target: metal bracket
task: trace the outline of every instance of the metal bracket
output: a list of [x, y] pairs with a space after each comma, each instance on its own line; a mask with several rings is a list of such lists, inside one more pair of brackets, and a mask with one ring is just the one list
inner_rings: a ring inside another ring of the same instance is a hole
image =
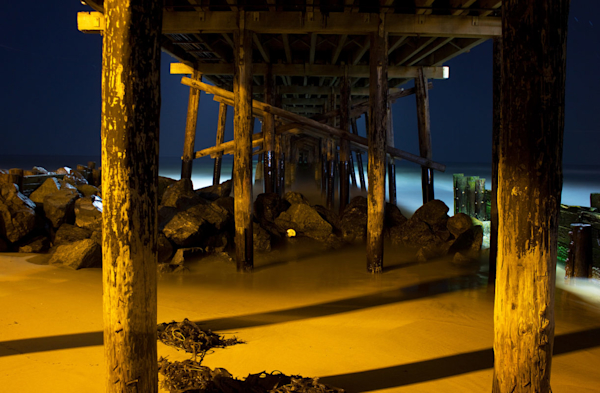
[[203, 11], [199, 11], [198, 13], [198, 17], [200, 21], [204, 22], [205, 20], [205, 12]]
[[415, 22], [419, 25], [425, 24], [426, 16], [424, 15], [417, 15], [417, 22]]
[[252, 17], [254, 22], [258, 22], [260, 19], [260, 13], [258, 12], [252, 12]]
[[479, 26], [479, 17], [477, 16], [473, 16], [472, 19], [472, 26]]

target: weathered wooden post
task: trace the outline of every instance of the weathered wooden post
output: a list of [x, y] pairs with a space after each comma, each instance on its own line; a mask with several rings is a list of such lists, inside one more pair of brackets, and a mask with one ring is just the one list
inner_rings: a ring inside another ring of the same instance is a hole
[[[356, 151], [357, 161], [358, 168], [357, 169], [359, 173], [359, 177], [361, 188], [362, 191], [366, 191], [366, 183], [364, 173], [364, 169], [362, 157], [362, 153], [360, 151]], [[353, 134], [358, 135], [356, 120], [357, 119], [353, 118], [351, 120], [351, 124], [352, 132]]]
[[[274, 116], [270, 113], [266, 111], [263, 121], [263, 127], [262, 127], [264, 142], [263, 140], [264, 158], [264, 180], [264, 191], [267, 193], [271, 193], [275, 192], [275, 171], [276, 161], [274, 156], [275, 154], [275, 121]], [[265, 103], [272, 105], [274, 105], [275, 99], [275, 76], [272, 72], [272, 67], [269, 62], [267, 65], [267, 72], [265, 76]]]
[[593, 207], [600, 208], [600, 193], [591, 193], [590, 196], [590, 207]]
[[387, 120], [388, 82], [387, 73], [387, 33], [385, 29], [383, 16], [379, 16], [378, 31], [370, 35], [370, 77], [369, 104], [368, 157], [368, 214], [367, 237], [367, 270], [372, 273], [383, 273], [383, 232], [385, 201], [385, 165], [387, 142], [386, 136]]
[[502, 76], [502, 37], [497, 37], [493, 39], [493, 117], [492, 140], [492, 175], [491, 184], [490, 235], [489, 268], [488, 283], [495, 283], [496, 273], [497, 248], [498, 238], [498, 212], [497, 201], [498, 179], [499, 143], [499, 137], [502, 124], [501, 113], [502, 105], [501, 98]]
[[480, 179], [475, 179], [475, 217], [480, 220], [486, 220], [486, 207], [484, 202], [485, 188], [485, 179], [484, 178]]
[[563, 142], [567, 28], [569, 0], [557, 0], [550, 3], [544, 0], [505, 0], [502, 5], [503, 56], [502, 71], [502, 125], [499, 138], [498, 190], [497, 196], [499, 221], [498, 234], [498, 264], [496, 284], [494, 322], [494, 364], [493, 392], [551, 392], [550, 380], [554, 335], [554, 300], [557, 252], [557, 234], [562, 182], [562, 146]]
[[327, 191], [328, 168], [327, 159], [327, 144], [326, 139], [322, 138], [320, 140], [320, 156], [321, 162], [320, 160], [321, 168], [321, 198], [326, 201]]
[[[351, 153], [349, 140], [345, 139], [340, 139], [340, 147], [339, 154], [340, 168], [339, 172], [340, 184], [339, 212], [342, 213], [350, 200], [350, 188], [349, 184], [350, 178], [350, 167], [349, 169]], [[345, 70], [345, 74], [342, 80], [340, 98], [340, 123], [339, 128], [348, 132], [350, 131], [351, 90], [350, 79], [348, 76], [348, 69], [346, 65]]]
[[[396, 192], [395, 162], [395, 158], [388, 154], [387, 157], [388, 162], [387, 166], [388, 180], [388, 188], [389, 202], [395, 205], [397, 203]], [[394, 137], [393, 122], [392, 103], [390, 102], [387, 109], [388, 113], [387, 140], [387, 145], [393, 147], [395, 146]]]
[[252, 113], [252, 32], [245, 30], [245, 11], [239, 11], [238, 20], [239, 29], [234, 32], [234, 136], [235, 143], [234, 156], [234, 201], [236, 260], [238, 272], [248, 272], [253, 270], [253, 229], [251, 217], [252, 209], [252, 128], [254, 120]]
[[[419, 68], [418, 75], [415, 79], [415, 86], [418, 122], [419, 144], [420, 156], [430, 159], [432, 158], [430, 121], [428, 91], [428, 84], [422, 68]], [[433, 170], [428, 167], [422, 166], [422, 182], [423, 204], [424, 204], [434, 199]]]
[[[181, 179], [191, 179], [194, 155], [197, 120], [201, 91], [197, 89], [190, 87], [187, 112], [185, 134], [182, 162]], [[192, 79], [201, 81], [202, 76], [198, 71], [194, 70], [192, 75]]]
[[[224, 137], [227, 115], [227, 104], [221, 102], [219, 106], [218, 122], [217, 127], [216, 141], [215, 146], [218, 146], [224, 142]], [[215, 154], [214, 162], [213, 179], [213, 185], [219, 185], [221, 173], [223, 152], [219, 152]]]
[[592, 228], [591, 224], [581, 223], [570, 223], [571, 230], [569, 233], [571, 240], [569, 247], [569, 251], [565, 266], [565, 278], [577, 277], [586, 278], [591, 277], [592, 269]]
[[458, 208], [458, 212], [468, 214], [468, 200], [467, 195], [468, 197], [467, 190], [467, 177], [462, 176], [457, 178], [457, 182]]
[[103, 40], [102, 117], [102, 168], [103, 224], [103, 287], [104, 343], [107, 392], [158, 392], [157, 351], [157, 205], [160, 101], [160, 36], [162, 21], [162, 3], [150, 0], [140, 0], [135, 5], [117, 0], [105, 0], [104, 5], [106, 21]]
[[471, 217], [475, 217], [476, 213], [476, 181], [478, 178], [478, 176], [468, 176], [467, 179], [467, 197], [468, 195], [467, 206], [468, 210], [467, 214]]
[[453, 174], [453, 184], [454, 206], [454, 215], [460, 212], [460, 208], [459, 193], [458, 183], [459, 179], [464, 177], [464, 173], [456, 173], [458, 174]]

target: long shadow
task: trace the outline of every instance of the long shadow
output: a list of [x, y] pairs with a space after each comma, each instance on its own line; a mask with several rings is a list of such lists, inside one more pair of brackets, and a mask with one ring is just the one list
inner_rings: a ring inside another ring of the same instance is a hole
[[[328, 316], [406, 301], [414, 300], [469, 288], [473, 288], [483, 285], [482, 281], [471, 275], [463, 275], [422, 283], [416, 285], [379, 292], [375, 294], [360, 296], [319, 304], [270, 312], [249, 314], [240, 316], [199, 321], [195, 322], [215, 331], [238, 329], [295, 321], [311, 318]], [[95, 332], [61, 335], [5, 341], [0, 341], [0, 357], [30, 353], [99, 345], [103, 345], [103, 332]]]
[[[486, 369], [492, 368], [494, 364], [494, 356], [492, 348], [449, 356], [418, 362], [359, 372], [323, 377], [319, 379], [320, 382], [345, 389], [346, 393], [352, 393], [398, 387], [445, 378]], [[588, 330], [560, 335], [555, 337], [554, 356], [600, 346], [600, 327]]]

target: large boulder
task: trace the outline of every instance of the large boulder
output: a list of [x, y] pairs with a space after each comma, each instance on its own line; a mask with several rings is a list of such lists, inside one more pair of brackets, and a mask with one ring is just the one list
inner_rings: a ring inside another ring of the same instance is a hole
[[184, 210], [190, 207], [203, 203], [203, 201], [193, 190], [191, 179], [182, 179], [179, 181], [174, 183], [167, 188], [162, 198], [161, 205], [176, 208], [180, 210]]
[[177, 182], [177, 180], [171, 178], [160, 176], [159, 175], [158, 182], [158, 200], [161, 201], [168, 187]]
[[74, 225], [65, 223], [60, 226], [56, 232], [54, 239], [53, 245], [56, 246], [68, 244], [90, 238], [93, 232], [87, 229], [78, 227]]
[[97, 243], [90, 239], [85, 239], [72, 243], [59, 246], [53, 254], [48, 264], [65, 267], [76, 270], [83, 268], [98, 267], [102, 266], [102, 255], [101, 248]]
[[195, 191], [200, 197], [207, 200], [214, 201], [220, 198], [226, 197], [230, 196], [232, 189], [232, 180], [228, 180], [218, 185], [209, 186], [199, 189]]
[[92, 196], [80, 198], [76, 200], [74, 209], [75, 215], [75, 224], [79, 227], [88, 229], [92, 231], [100, 231], [102, 227], [102, 213], [103, 209], [102, 200], [99, 196], [92, 195]]
[[457, 252], [460, 252], [466, 256], [474, 259], [477, 258], [481, 249], [483, 238], [483, 231], [482, 227], [478, 226], [473, 226], [461, 234], [455, 239], [450, 242], [449, 253], [453, 254]]
[[188, 247], [200, 244], [209, 235], [226, 229], [231, 218], [230, 213], [224, 208], [216, 203], [208, 203], [194, 206], [184, 211], [179, 211], [167, 210], [167, 207], [162, 207], [159, 211], [159, 215], [162, 231], [168, 239], [180, 247]]
[[60, 190], [61, 186], [59, 180], [53, 177], [50, 177], [44, 181], [41, 185], [30, 194], [29, 198], [37, 205], [43, 205], [44, 198], [48, 195], [52, 194]]
[[57, 228], [64, 223], [69, 223], [71, 224], [75, 222], [75, 213], [74, 209], [76, 200], [81, 196], [76, 189], [62, 188], [59, 191], [45, 196], [43, 201], [45, 215], [52, 224], [53, 228]]
[[458, 213], [449, 218], [447, 222], [447, 228], [452, 235], [457, 238], [463, 233], [472, 228], [473, 224], [472, 225], [472, 220], [467, 214], [463, 213]]
[[435, 234], [432, 230], [429, 225], [424, 222], [417, 219], [412, 219], [412, 218], [403, 225], [390, 228], [390, 237], [393, 244], [406, 246], [414, 248], [420, 248], [436, 240]]
[[336, 212], [325, 207], [321, 205], [314, 205], [313, 208], [319, 213], [322, 218], [328, 222], [332, 227], [335, 234], [341, 234], [341, 227], [340, 218]]
[[362, 196], [356, 196], [349, 203], [344, 210], [340, 220], [340, 225], [343, 241], [349, 243], [360, 242], [365, 241], [367, 234], [367, 199]]
[[20, 245], [18, 251], [21, 253], [42, 253], [47, 251], [50, 247], [50, 240], [47, 236], [41, 235], [24, 242]]
[[274, 222], [277, 217], [291, 205], [285, 201], [276, 193], [263, 193], [258, 195], [254, 203], [254, 211], [256, 219], [261, 223], [265, 221]]
[[410, 219], [417, 219], [428, 224], [432, 228], [440, 227], [444, 227], [448, 219], [447, 213], [449, 210], [448, 206], [441, 200], [433, 200], [421, 206], [413, 215]]
[[302, 235], [321, 241], [326, 241], [332, 233], [332, 226], [320, 216], [318, 212], [307, 204], [302, 203], [298, 203], [292, 205], [276, 219], [275, 224], [280, 228], [281, 232], [285, 232], [288, 229], [294, 229], [298, 235]]
[[267, 252], [271, 251], [271, 238], [270, 234], [257, 223], [253, 221], [253, 243], [254, 251], [259, 252]]
[[284, 195], [283, 199], [288, 202], [289, 205], [296, 204], [306, 204], [308, 205], [309, 203], [305, 196], [300, 193], [291, 191], [289, 191]]
[[101, 196], [101, 190], [97, 187], [93, 185], [87, 184], [83, 184], [85, 185], [80, 185], [76, 187], [80, 194], [84, 196], [84, 197], [97, 196]]
[[174, 252], [173, 246], [171, 243], [163, 233], [159, 233], [157, 245], [158, 263], [165, 263], [169, 261], [173, 255], [173, 250]]
[[403, 225], [409, 220], [404, 216], [398, 206], [387, 202], [385, 208], [384, 225], [385, 228], [389, 228], [398, 226]]
[[0, 184], [0, 235], [11, 242], [15, 242], [21, 239], [31, 232], [36, 226], [35, 203], [19, 192], [18, 186], [12, 184]]

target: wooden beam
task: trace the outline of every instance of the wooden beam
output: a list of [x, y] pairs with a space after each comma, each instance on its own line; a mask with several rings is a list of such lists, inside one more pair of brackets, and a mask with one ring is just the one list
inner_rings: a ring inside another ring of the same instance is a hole
[[282, 99], [282, 101], [283, 106], [288, 105], [308, 105], [321, 106], [325, 104], [326, 99], [322, 98], [286, 98]]
[[[339, 214], [341, 215], [350, 200], [350, 189], [349, 185], [350, 175], [350, 171], [349, 167], [351, 151], [348, 139], [341, 139], [339, 145], [339, 168], [340, 189], [339, 196]], [[351, 98], [350, 92], [351, 88], [349, 76], [345, 75], [342, 80], [341, 86], [340, 105], [340, 123], [339, 128], [345, 131], [350, 134], [350, 120]]]
[[162, 3], [151, 0], [140, 0], [135, 5], [117, 0], [106, 0], [104, 4], [108, 29], [103, 37], [102, 66], [102, 128], [101, 132], [103, 220], [102, 227], [103, 332], [106, 392], [158, 392], [157, 347], [157, 215], [160, 96], [160, 34]]
[[332, 64], [336, 64], [340, 54], [344, 46], [347, 39], [348, 34], [343, 34], [339, 36], [339, 38], [338, 43], [334, 52], [332, 56], [331, 63]]
[[409, 60], [418, 54], [426, 47], [432, 43], [436, 39], [433, 37], [425, 37], [416, 40], [415, 45], [406, 45], [395, 55], [393, 61], [391, 58], [390, 60], [395, 66], [404, 65]]
[[[304, 76], [327, 77], [340, 77], [344, 75], [345, 70], [345, 66], [341, 65], [313, 64], [272, 64], [272, 73], [279, 76]], [[233, 75], [234, 64], [212, 63], [200, 63], [193, 66], [181, 63], [171, 63], [170, 74], [191, 74], [194, 68], [203, 75]], [[419, 67], [405, 66], [389, 67], [388, 74], [390, 78], [416, 78]], [[431, 79], [447, 79], [449, 75], [448, 67], [424, 67], [424, 71], [427, 77]], [[351, 77], [369, 77], [369, 65], [349, 65], [347, 74]], [[267, 72], [267, 64], [261, 63], [259, 64], [254, 64], [252, 68], [253, 75], [265, 75]]]
[[[317, 38], [319, 36], [315, 33], [310, 33], [310, 47], [309, 60], [309, 64], [314, 64], [315, 55]], [[289, 60], [288, 63], [292, 63]]]
[[[481, 13], [480, 14], [481, 17], [487, 17], [502, 6], [502, 0], [479, 0], [479, 8], [482, 9]], [[489, 9], [484, 11], [483, 11], [483, 9]]]
[[[227, 110], [228, 106], [224, 103], [220, 103], [219, 108], [218, 120], [216, 140], [215, 147], [219, 147], [220, 145], [224, 143], [224, 137], [227, 115]], [[220, 180], [222, 164], [222, 154], [218, 153], [214, 155], [213, 181], [213, 185], [217, 185], [220, 184]], [[196, 152], [193, 158], [199, 158]]]
[[[423, 73], [419, 71], [419, 75], [415, 80], [417, 116], [418, 124], [419, 146], [420, 156], [428, 159], [432, 159], [431, 138], [431, 132], [429, 106], [428, 88], [426, 88], [427, 80]], [[422, 189], [423, 205], [434, 199], [434, 195], [433, 172], [430, 168], [422, 167]]]
[[[234, 154], [235, 148], [235, 140], [226, 142], [220, 143], [214, 146], [197, 151], [193, 154], [196, 159], [208, 156], [210, 156], [216, 159], [218, 157], [223, 154]], [[252, 148], [254, 148], [263, 145], [264, 141], [262, 132], [252, 134]], [[228, 105], [222, 104], [226, 106]]]
[[431, 7], [435, 1], [436, 0], [415, 0], [415, 5], [417, 8], [417, 12], [416, 12], [418, 15], [431, 14], [432, 10], [428, 7]]
[[353, 54], [351, 62], [351, 65], [356, 65], [360, 62], [364, 55], [370, 47], [370, 40], [368, 36], [367, 36], [362, 46]]
[[[190, 88], [189, 95], [185, 129], [184, 146], [182, 160], [181, 179], [191, 179], [193, 162], [193, 156], [194, 152], [198, 112], [200, 101], [200, 92], [196, 89]], [[192, 78], [201, 81], [202, 76], [196, 71], [194, 71]]]
[[[262, 131], [264, 136], [264, 142], [263, 147], [265, 151], [263, 169], [264, 167], [264, 192], [269, 193], [275, 192], [276, 159], [275, 154], [275, 146], [276, 142], [275, 129], [275, 117], [270, 113], [266, 113], [263, 119], [263, 127]], [[265, 76], [265, 103], [271, 105], [275, 104], [276, 82], [275, 75], [271, 73], [270, 66], [267, 73]]]
[[370, 91], [369, 100], [370, 104], [369, 113], [370, 122], [368, 133], [368, 195], [367, 201], [368, 209], [367, 232], [367, 271], [374, 274], [381, 274], [383, 270], [383, 236], [385, 204], [385, 182], [387, 141], [386, 140], [388, 90], [387, 85], [388, 81], [387, 68], [387, 36], [383, 19], [376, 17], [379, 27], [378, 31], [371, 34], [370, 67]]
[[[314, 135], [338, 138], [348, 138], [353, 145], [366, 149], [368, 143], [367, 139], [354, 134], [350, 134], [340, 129], [323, 124], [316, 120], [307, 118], [296, 114], [256, 100], [252, 100], [253, 109], [267, 113], [271, 113], [276, 116], [289, 122], [297, 123], [306, 128], [312, 129], [319, 133]], [[182, 84], [199, 89], [215, 96], [219, 96], [218, 100], [233, 102], [234, 93], [230, 91], [185, 77], [181, 81]], [[394, 148], [388, 147], [387, 153], [396, 158], [401, 158], [411, 162], [430, 167], [439, 171], [445, 171], [445, 165], [425, 159], [413, 154]]]
[[502, 7], [503, 30], [502, 91], [502, 123], [499, 139], [498, 194], [498, 264], [495, 291], [494, 324], [494, 365], [492, 392], [551, 392], [551, 371], [555, 323], [554, 313], [558, 227], [562, 182], [567, 36], [570, 0], [531, 0], [526, 2], [504, 1]]
[[404, 43], [408, 37], [409, 36], [399, 36], [394, 42], [394, 43], [388, 46], [388, 55], [389, 55]]
[[270, 57], [268, 53], [262, 44], [260, 39], [256, 33], [254, 33], [253, 35], [252, 33], [254, 43], [261, 54], [261, 55], [266, 63], [270, 63]]
[[[263, 12], [253, 12], [253, 18], [247, 21], [247, 29], [260, 34], [336, 34], [365, 35], [377, 30], [376, 18], [358, 18], [352, 13], [331, 13], [327, 15], [315, 11], [314, 20], [307, 20], [301, 12], [292, 12], [274, 13], [267, 11]], [[427, 15], [392, 14], [386, 14], [386, 30], [389, 34], [428, 37], [453, 37], [490, 38], [501, 35], [500, 17], [487, 17], [483, 18], [466, 16]], [[164, 13], [162, 33], [168, 34], [211, 33], [231, 33], [237, 29], [237, 13], [220, 11], [204, 12], [203, 18], [200, 18], [198, 12], [168, 11]], [[78, 17], [78, 27], [80, 31], [88, 33], [100, 33], [104, 28], [104, 16], [97, 12], [79, 12]]]
[[408, 66], [412, 66], [416, 64], [420, 61], [426, 58], [436, 51], [450, 42], [454, 38], [450, 37], [448, 38], [440, 38], [435, 40], [420, 52], [417, 56], [410, 60], [407, 64]]
[[464, 9], [468, 9], [471, 5], [477, 1], [478, 0], [450, 0], [450, 7], [454, 9], [451, 10], [451, 15], [465, 15], [464, 12], [469, 12]]
[[249, 272], [253, 270], [253, 227], [251, 218], [252, 210], [252, 126], [254, 120], [252, 116], [252, 32], [245, 28], [247, 21], [245, 12], [240, 10], [238, 23], [239, 29], [234, 32], [234, 62], [235, 66], [233, 99], [234, 105], [234, 133], [235, 147], [233, 176], [236, 260], [238, 272]]
[[282, 34], [282, 38], [284, 46], [285, 53], [287, 62], [291, 64], [292, 62], [292, 54], [289, 42], [289, 39], [288, 34]]

